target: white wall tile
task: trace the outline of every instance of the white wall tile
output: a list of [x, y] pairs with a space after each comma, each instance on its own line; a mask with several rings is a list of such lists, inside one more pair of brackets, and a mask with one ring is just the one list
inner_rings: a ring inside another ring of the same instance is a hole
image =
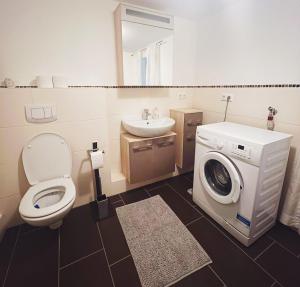
[[95, 89], [71, 88], [69, 89], [32, 89], [32, 95], [34, 104], [54, 104], [56, 105], [58, 121], [56, 122], [64, 122], [97, 119], [106, 117], [106, 89]]
[[31, 89], [6, 89], [0, 88], [0, 105], [1, 109], [0, 116], [0, 127], [22, 126], [27, 124], [25, 117], [25, 110], [24, 106], [27, 104], [31, 104], [32, 102]]

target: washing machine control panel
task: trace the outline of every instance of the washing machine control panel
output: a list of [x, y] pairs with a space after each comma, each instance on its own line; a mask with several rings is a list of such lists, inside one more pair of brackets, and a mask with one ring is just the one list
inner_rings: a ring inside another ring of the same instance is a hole
[[251, 149], [250, 147], [243, 144], [233, 143], [232, 144], [232, 148], [231, 150], [232, 154], [233, 154], [239, 157], [246, 159], [251, 159]]

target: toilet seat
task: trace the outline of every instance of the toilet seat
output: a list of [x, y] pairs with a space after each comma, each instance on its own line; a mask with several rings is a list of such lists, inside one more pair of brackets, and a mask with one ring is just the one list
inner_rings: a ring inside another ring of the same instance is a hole
[[42, 133], [32, 138], [24, 147], [22, 153], [22, 160], [24, 168], [25, 173], [30, 185], [35, 185], [39, 183], [53, 179], [62, 178], [66, 176], [70, 176], [72, 167], [72, 160], [71, 151], [69, 147], [64, 138], [56, 134], [52, 133]]
[[[71, 178], [57, 178], [46, 181], [41, 182], [29, 188], [25, 195], [23, 197], [19, 206], [19, 211], [22, 216], [28, 218], [38, 218], [47, 216], [55, 213], [59, 211], [65, 207], [70, 203], [75, 200], [76, 193], [74, 184]], [[53, 204], [46, 207], [40, 208], [36, 208], [35, 205], [34, 200], [37, 195], [44, 195], [51, 192], [56, 188], [64, 188], [61, 192], [65, 192], [64, 193], [61, 199], [57, 202]]]

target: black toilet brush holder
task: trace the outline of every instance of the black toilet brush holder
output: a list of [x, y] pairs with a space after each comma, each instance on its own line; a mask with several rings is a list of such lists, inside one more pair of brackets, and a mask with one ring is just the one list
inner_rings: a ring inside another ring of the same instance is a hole
[[[102, 188], [101, 179], [99, 171], [99, 169], [95, 169], [94, 171], [95, 181], [95, 190], [96, 188], [95, 195], [96, 199], [95, 202], [97, 214], [98, 219], [103, 219], [107, 217], [108, 217], [109, 211], [109, 200], [104, 193], [103, 195], [102, 192]], [[93, 149], [89, 152], [95, 152], [99, 150], [97, 146], [97, 142], [94, 142], [93, 145]]]

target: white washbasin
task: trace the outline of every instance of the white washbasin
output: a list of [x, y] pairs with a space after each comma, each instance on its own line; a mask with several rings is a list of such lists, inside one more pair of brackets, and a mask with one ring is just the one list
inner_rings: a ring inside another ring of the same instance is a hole
[[173, 119], [166, 117], [161, 118], [157, 119], [142, 120], [137, 117], [127, 117], [122, 120], [122, 123], [125, 130], [131, 134], [142, 137], [153, 137], [160, 136], [165, 134], [169, 131], [171, 130], [175, 123], [174, 119]]

